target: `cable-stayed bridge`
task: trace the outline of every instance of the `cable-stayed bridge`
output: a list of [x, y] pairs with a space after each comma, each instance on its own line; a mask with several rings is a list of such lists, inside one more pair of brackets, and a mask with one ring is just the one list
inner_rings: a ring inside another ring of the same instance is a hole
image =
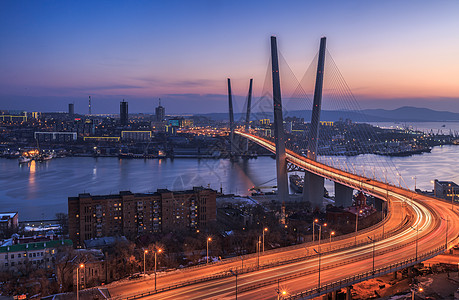
[[[271, 36], [271, 61], [268, 82], [272, 82], [272, 99], [274, 137], [261, 137], [259, 132], [249, 126], [251, 104], [246, 105], [248, 111], [244, 125], [238, 128], [234, 123], [230, 79], [228, 85], [230, 119], [229, 134], [232, 154], [236, 156], [239, 146], [236, 136], [257, 144], [276, 154], [276, 169], [279, 201], [288, 200], [287, 172], [291, 168], [305, 173], [303, 198], [317, 208], [322, 209], [324, 178], [335, 182], [335, 205], [350, 206], [353, 190], [361, 190], [387, 202], [388, 214], [381, 222], [369, 228], [322, 242], [315, 241], [295, 246], [267, 251], [261, 256], [254, 254], [224, 260], [205, 266], [199, 266], [166, 274], [158, 278], [158, 289], [152, 290], [149, 280], [111, 288], [111, 292], [115, 299], [280, 299], [309, 299], [339, 290], [349, 288], [352, 284], [407, 268], [442, 253], [459, 240], [459, 209], [456, 205], [402, 187], [400, 178], [398, 185], [387, 179], [387, 172], [398, 174], [387, 165], [371, 164], [386, 172], [385, 176], [366, 176], [347, 166], [319, 160], [319, 130], [326, 55], [325, 38], [321, 38], [314, 89], [312, 114], [306, 146], [291, 149], [285, 137], [277, 44], [276, 38]], [[374, 137], [371, 133], [363, 132], [363, 137], [371, 142]], [[295, 94], [305, 94], [300, 84], [295, 90]], [[346, 87], [338, 76], [337, 81], [346, 92]], [[241, 151], [248, 151], [245, 141]], [[339, 93], [352, 99], [348, 92]]]

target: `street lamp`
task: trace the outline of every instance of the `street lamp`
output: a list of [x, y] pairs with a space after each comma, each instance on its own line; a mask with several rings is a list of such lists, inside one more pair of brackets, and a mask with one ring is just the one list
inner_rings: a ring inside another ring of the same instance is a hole
[[235, 294], [235, 299], [237, 300], [238, 284], [237, 275], [238, 277], [238, 273], [237, 266], [235, 271], [234, 272], [231, 268], [230, 271], [232, 274], [233, 275], [235, 276], [236, 280], [235, 279], [236, 283]]
[[206, 246], [207, 250], [206, 254], [207, 252], [206, 259], [206, 264], [208, 264], [209, 256], [209, 242], [213, 241], [212, 240], [211, 236], [210, 238], [209, 236], [206, 241], [207, 247]]
[[261, 242], [260, 238], [262, 237], [258, 236], [257, 247], [257, 268], [259, 268], [260, 251], [261, 245], [260, 247]]
[[358, 220], [359, 214], [363, 213], [363, 210], [359, 210], [356, 214], [356, 220], [355, 235], [355, 245], [357, 245], [357, 238], [358, 224]]
[[263, 230], [263, 244], [262, 248], [263, 252], [264, 255], [265, 247], [265, 232], [269, 231], [268, 230], [268, 229], [266, 226]]
[[80, 267], [82, 269], [84, 268], [84, 264], [80, 264], [77, 268], [76, 270], [77, 278], [77, 300], [79, 300], [79, 271]]
[[276, 290], [277, 296], [277, 300], [280, 300], [281, 298], [282, 296], [282, 298], [287, 295], [287, 291], [285, 290], [281, 290], [280, 287], [279, 282], [280, 284], [280, 280], [278, 278], [278, 286]]
[[415, 176], [411, 178], [414, 179], [414, 191], [416, 191], [416, 183], [417, 177]]
[[419, 231], [423, 231], [421, 230], [419, 230], [418, 226], [419, 226], [417, 223], [416, 227], [417, 228], [415, 228], [411, 226], [410, 227], [414, 230], [416, 230], [416, 249], [415, 247], [416, 251], [415, 249], [416, 253], [416, 262], [418, 259], [418, 235]]
[[143, 256], [144, 260], [144, 270], [143, 274], [144, 272], [144, 277], [146, 277], [146, 255], [148, 252], [148, 250], [144, 250]]
[[[415, 288], [413, 288], [411, 289], [412, 295], [412, 300], [415, 300]], [[423, 292], [423, 288], [421, 286], [420, 288], [419, 286], [418, 291], [422, 293]]]
[[330, 234], [329, 238], [330, 236], [330, 248], [331, 246], [332, 236], [336, 234], [335, 233], [334, 231], [331, 231]]
[[320, 287], [320, 275], [321, 259], [321, 253], [319, 248], [319, 251], [317, 251], [314, 247], [313, 250], [317, 253], [319, 257], [318, 262], [318, 269], [319, 267], [318, 274], [318, 290]]
[[445, 238], [445, 251], [446, 251], [448, 247], [447, 248], [448, 244], [448, 235], [447, 237], [448, 232], [448, 228], [449, 222], [451, 220], [448, 220], [448, 216], [447, 215], [446, 219], [443, 219], [441, 216], [440, 218], [445, 221], [446, 221], [446, 225]]
[[312, 224], [313, 234], [313, 243], [315, 240], [315, 225], [314, 227], [315, 223], [316, 223], [320, 220], [317, 219], [314, 219]]
[[326, 227], [327, 225], [327, 223], [322, 224], [324, 225], [316, 224], [315, 225], [319, 226], [319, 241], [318, 246], [320, 252], [321, 237], [321, 234], [322, 226]]
[[162, 252], [162, 249], [157, 249], [155, 252], [155, 267], [154, 271], [155, 277], [155, 292], [157, 288], [157, 254]]
[[375, 272], [375, 241], [374, 237], [373, 240], [371, 237], [367, 236], [367, 237], [373, 244], [373, 265], [372, 263], [373, 269], [373, 275]]

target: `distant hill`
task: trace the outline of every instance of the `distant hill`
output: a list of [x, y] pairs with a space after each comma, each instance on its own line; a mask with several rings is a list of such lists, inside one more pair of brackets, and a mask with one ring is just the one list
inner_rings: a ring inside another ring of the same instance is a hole
[[374, 109], [363, 110], [363, 113], [370, 117], [380, 117], [390, 119], [394, 121], [402, 121], [421, 122], [432, 121], [430, 122], [441, 121], [459, 121], [459, 114], [445, 111], [437, 111], [425, 108], [410, 107], [406, 106], [394, 110]]
[[[444, 111], [437, 111], [425, 108], [410, 107], [401, 107], [393, 110], [377, 109], [367, 109], [360, 112], [339, 110], [325, 110], [321, 112], [321, 120], [326, 121], [336, 121], [340, 119], [350, 119], [357, 122], [434, 122], [459, 121], [459, 113], [455, 113]], [[304, 118], [306, 122], [310, 121], [311, 114], [311, 110], [299, 110], [295, 111], [284, 111], [284, 118], [289, 117], [293, 117]], [[220, 121], [229, 120], [228, 113], [211, 113], [207, 114], [198, 114], [215, 120]], [[251, 120], [266, 118], [274, 119], [272, 113], [253, 113]], [[236, 113], [234, 117], [237, 120], [244, 120], [246, 114]]]

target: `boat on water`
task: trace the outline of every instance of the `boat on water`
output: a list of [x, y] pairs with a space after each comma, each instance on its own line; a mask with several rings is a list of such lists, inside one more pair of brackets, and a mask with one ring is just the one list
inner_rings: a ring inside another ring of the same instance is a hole
[[45, 161], [50, 160], [55, 157], [54, 156], [54, 155], [50, 153], [46, 153], [39, 155], [36, 159], [36, 160], [41, 162]]
[[20, 156], [18, 159], [18, 163], [21, 164], [30, 162], [32, 159], [29, 157], [24, 156]]
[[302, 193], [303, 191], [304, 179], [298, 175], [294, 174], [292, 174], [289, 176], [290, 186], [295, 193]]

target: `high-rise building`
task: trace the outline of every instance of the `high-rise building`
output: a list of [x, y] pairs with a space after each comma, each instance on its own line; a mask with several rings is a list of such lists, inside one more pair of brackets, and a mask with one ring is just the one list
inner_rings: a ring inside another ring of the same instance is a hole
[[122, 102], [120, 102], [120, 121], [121, 125], [126, 126], [128, 123], [128, 102], [124, 101], [124, 98]]
[[75, 115], [74, 114], [74, 103], [69, 103], [68, 106], [68, 114], [71, 116]]
[[458, 202], [459, 200], [459, 185], [452, 181], [440, 181], [436, 179], [434, 181], [434, 196], [440, 198], [450, 201]]
[[159, 106], [155, 108], [156, 120], [158, 122], [163, 122], [165, 119], [165, 109], [162, 105], [161, 107], [161, 99], [159, 99]]
[[193, 230], [206, 228], [216, 220], [216, 191], [200, 187], [196, 187], [192, 190], [182, 191], [170, 191], [166, 189], [160, 189], [155, 193], [133, 193], [129, 191], [123, 191], [116, 195], [91, 196], [90, 194], [81, 194], [77, 197], [68, 197], [69, 234], [76, 247], [81, 247], [85, 240], [107, 236], [117, 236], [122, 235], [132, 239], [143, 233], [166, 232], [186, 229]]

